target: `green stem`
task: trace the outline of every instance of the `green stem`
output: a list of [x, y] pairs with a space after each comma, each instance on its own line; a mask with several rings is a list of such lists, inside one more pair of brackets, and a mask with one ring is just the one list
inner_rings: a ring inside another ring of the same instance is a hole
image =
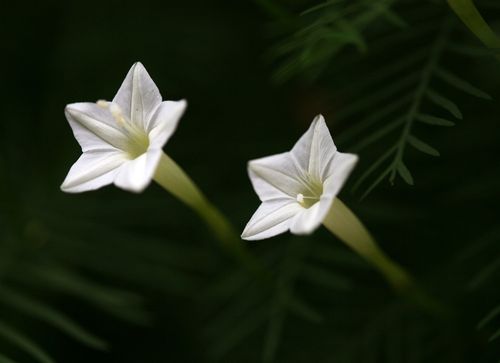
[[437, 302], [418, 287], [414, 282], [410, 275], [400, 265], [393, 261], [379, 248], [374, 239], [363, 224], [356, 216], [340, 199], [336, 198], [328, 214], [323, 223], [326, 228], [366, 260], [379, 270], [384, 277], [394, 288], [399, 293], [418, 305], [440, 315], [445, 314], [445, 309]]
[[244, 247], [232, 226], [219, 210], [212, 204], [208, 200], [184, 171], [167, 155], [163, 153], [153, 179], [165, 189], [190, 207], [202, 218], [215, 235], [222, 248], [241, 261], [254, 264], [253, 258]]
[[323, 222], [326, 228], [356, 252], [376, 267], [384, 276], [391, 285], [398, 290], [404, 289], [412, 284], [410, 276], [405, 272], [403, 268], [391, 260], [377, 245], [373, 238], [362, 223], [356, 216], [340, 199], [336, 198], [327, 216]]
[[[500, 47], [500, 39], [489, 26], [483, 18], [475, 6], [474, 2], [471, 0], [448, 0], [448, 4], [468, 28], [479, 38], [481, 42], [489, 48], [498, 50]], [[495, 58], [500, 59], [500, 54]]]

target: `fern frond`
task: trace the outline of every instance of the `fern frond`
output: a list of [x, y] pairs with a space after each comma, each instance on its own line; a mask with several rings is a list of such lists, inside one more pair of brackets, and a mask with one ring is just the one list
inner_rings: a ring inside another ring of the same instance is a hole
[[141, 297], [133, 293], [97, 283], [66, 268], [58, 266], [30, 266], [29, 268], [35, 278], [33, 283], [45, 286], [47, 290], [51, 290], [63, 294], [73, 296], [81, 301], [86, 301], [95, 307], [108, 313], [122, 320], [137, 324], [147, 324], [151, 319], [149, 315], [141, 307], [143, 300]]
[[22, 351], [34, 358], [37, 362], [44, 363], [56, 363], [53, 359], [33, 341], [25, 336], [14, 328], [5, 323], [0, 320], [0, 337], [9, 342], [14, 346], [19, 348]]
[[[42, 249], [35, 254], [36, 258], [30, 253], [25, 253], [33, 248], [30, 243], [15, 235], [15, 244], [0, 244], [1, 256], [0, 260], [5, 261], [0, 278], [0, 302], [3, 312], [16, 316], [23, 317], [22, 321], [37, 321], [54, 328], [67, 337], [73, 339], [78, 343], [93, 349], [106, 350], [109, 345], [104, 340], [92, 333], [73, 317], [66, 313], [52, 300], [62, 297], [74, 296], [81, 301], [85, 301], [117, 318], [143, 324], [149, 322], [149, 315], [144, 312], [142, 301], [136, 294], [94, 282], [69, 268], [63, 267], [68, 264], [68, 259], [62, 259], [57, 263], [57, 255], [65, 250], [56, 247], [57, 243], [52, 239], [50, 246], [56, 249], [56, 253], [50, 248]], [[21, 352], [25, 352], [41, 362], [51, 362], [55, 360], [24, 333], [24, 327], [18, 326], [16, 320], [9, 325], [3, 322], [0, 331], [0, 340], [9, 344]], [[47, 232], [47, 224], [42, 228]], [[35, 292], [42, 293], [40, 297]]]
[[[500, 305], [491, 310], [478, 324], [477, 327], [478, 330], [482, 329], [496, 318], [500, 316]], [[490, 341], [494, 340], [497, 336], [497, 332], [496, 332], [490, 337]]]
[[92, 334], [68, 317], [47, 305], [31, 297], [26, 296], [3, 285], [0, 289], [0, 301], [5, 305], [28, 316], [45, 322], [59, 329], [64, 333], [72, 337], [81, 343], [95, 349], [103, 350], [107, 348], [107, 344], [101, 339]]
[[[421, 67], [418, 77], [411, 72], [406, 76], [398, 78], [398, 82], [409, 81], [407, 87], [400, 87], [403, 94], [394, 99], [387, 105], [382, 103], [385, 97], [376, 98], [385, 92], [391, 95], [394, 83], [377, 92], [376, 96], [370, 93], [338, 113], [338, 119], [351, 118], [363, 113], [363, 107], [378, 108], [375, 114], [363, 119], [346, 131], [345, 136], [339, 140], [345, 143], [357, 136], [358, 140], [350, 149], [355, 152], [359, 152], [377, 143], [396, 137], [396, 144], [383, 153], [359, 178], [355, 184], [353, 190], [357, 190], [363, 185], [367, 185], [361, 197], [365, 197], [386, 178], [393, 184], [397, 176], [401, 177], [407, 184], [414, 185], [414, 179], [410, 170], [404, 160], [408, 144], [416, 150], [432, 156], [440, 156], [439, 151], [416, 135], [417, 124], [425, 124], [433, 126], [453, 126], [455, 122], [425, 112], [430, 103], [435, 105], [458, 119], [462, 119], [462, 113], [456, 103], [435, 89], [435, 81], [440, 80], [465, 93], [479, 98], [490, 99], [489, 95], [446, 69], [442, 66], [444, 53], [447, 47], [451, 34], [453, 24], [450, 19], [446, 19], [431, 46]], [[369, 176], [373, 174], [378, 170], [379, 175], [370, 183], [366, 184]], [[392, 116], [392, 121], [381, 124], [382, 120]], [[413, 85], [414, 89], [411, 94], [406, 90]], [[368, 130], [378, 125], [377, 129], [370, 133]], [[399, 136], [392, 136], [400, 129]], [[358, 137], [363, 134], [367, 136]]]
[[406, 22], [391, 9], [396, 0], [383, 0], [375, 2], [367, 0], [354, 0], [352, 1], [327, 1], [303, 12], [301, 20], [305, 25], [275, 48], [274, 56], [283, 58], [283, 63], [274, 75], [274, 79], [279, 82], [285, 81], [302, 72], [309, 73], [312, 78], [317, 77], [337, 53], [347, 46], [352, 45], [360, 52], [365, 52], [367, 47], [364, 34], [370, 27], [374, 23], [381, 19], [392, 26], [399, 28], [406, 26]]
[[[217, 361], [231, 356], [231, 352], [246, 341], [252, 341], [251, 336], [263, 337], [260, 360], [264, 362], [280, 361], [279, 357], [287, 352], [280, 352], [280, 347], [286, 336], [285, 325], [301, 322], [319, 327], [326, 320], [323, 312], [308, 301], [304, 289], [314, 291], [319, 290], [337, 295], [343, 295], [356, 289], [356, 283], [344, 274], [334, 270], [337, 268], [369, 271], [364, 261], [341, 246], [336, 246], [330, 239], [324, 243], [319, 241], [312, 245], [297, 238], [292, 238], [286, 246], [276, 246], [268, 251], [264, 259], [273, 271], [272, 277], [264, 283], [248, 276], [248, 272], [242, 271], [229, 274], [222, 280], [207, 288], [207, 293], [200, 296], [205, 305], [211, 306], [208, 312], [209, 322], [204, 335], [209, 338], [210, 354]], [[251, 359], [259, 360], [258, 356]], [[214, 291], [219, 291], [214, 296]]]
[[396, 172], [409, 184], [413, 184], [413, 178], [403, 161], [406, 146], [412, 136], [411, 133], [414, 121], [419, 113], [424, 96], [428, 90], [433, 72], [437, 66], [451, 29], [448, 21], [443, 28], [431, 49], [427, 62], [421, 72], [419, 82], [408, 110], [405, 116], [405, 123], [398, 142], [394, 158], [391, 164], [390, 182], [394, 183]]

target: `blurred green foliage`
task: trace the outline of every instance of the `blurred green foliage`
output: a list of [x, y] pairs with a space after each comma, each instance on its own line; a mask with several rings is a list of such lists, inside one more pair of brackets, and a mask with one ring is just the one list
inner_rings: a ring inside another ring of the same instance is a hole
[[[500, 223], [499, 103], [500, 65], [442, 1], [396, 0], [260, 1], [89, 1], [9, 3], [0, 16], [4, 68], [0, 80], [3, 111], [0, 132], [0, 362], [262, 362], [410, 362], [498, 362], [500, 358]], [[267, 268], [270, 278], [264, 283], [223, 254], [196, 215], [154, 184], [139, 196], [109, 187], [80, 195], [64, 195], [58, 187], [80, 151], [62, 112], [66, 103], [111, 98], [133, 62], [142, 61], [167, 99], [188, 98], [188, 110], [166, 149], [240, 230], [259, 203], [245, 174], [247, 160], [288, 150], [318, 112], [324, 114], [340, 150], [359, 152], [362, 161], [341, 195], [365, 222], [389, 255], [415, 274], [423, 287], [450, 308], [447, 316], [431, 316], [394, 295], [377, 273], [323, 229], [308, 237], [282, 236], [250, 245], [251, 250]], [[500, 31], [500, 7], [495, 1], [477, 0], [477, 6], [493, 30]]]

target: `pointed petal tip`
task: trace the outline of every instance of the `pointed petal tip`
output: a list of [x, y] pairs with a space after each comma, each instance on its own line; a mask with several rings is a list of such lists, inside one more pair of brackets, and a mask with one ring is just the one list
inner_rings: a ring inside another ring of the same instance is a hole
[[251, 235], [249, 235], [248, 230], [248, 224], [247, 224], [244, 229], [240, 236], [241, 239], [246, 240], [251, 240]]
[[315, 120], [322, 121], [324, 122], [325, 120], [324, 116], [322, 116], [324, 115], [320, 113], [315, 116]]
[[324, 116], [321, 114], [319, 114], [314, 117], [312, 124], [316, 125], [319, 124], [325, 124], [326, 126], [326, 122]]
[[65, 116], [68, 120], [69, 122], [69, 118], [76, 119], [78, 119], [78, 117], [81, 112], [78, 108], [77, 103], [72, 103], [74, 104], [69, 104], [65, 106], [64, 110], [64, 114]]
[[247, 240], [250, 240], [248, 236], [247, 236], [245, 232], [243, 232], [240, 236], [241, 239], [249, 241]]
[[249, 160], [247, 163], [247, 169], [249, 170], [255, 165], [255, 161], [258, 159], [251, 159], [253, 160]]
[[84, 192], [93, 191], [99, 189], [106, 185], [94, 186], [86, 186], [82, 187], [82, 185], [73, 183], [67, 179], [63, 181], [63, 182], [60, 186], [60, 190], [65, 193], [72, 194], [79, 194]]
[[140, 193], [144, 192], [148, 185], [144, 185], [146, 186], [135, 186], [127, 188], [125, 188], [119, 187], [122, 189], [135, 194], [142, 194]]
[[188, 103], [186, 99], [180, 99], [182, 100], [175, 101], [180, 109], [180, 112], [183, 114], [188, 105]]
[[72, 193], [71, 188], [68, 188], [66, 184], [66, 181], [64, 181], [60, 186], [60, 190], [63, 192], [68, 193]]
[[71, 104], [67, 104], [64, 109], [65, 114], [70, 114], [75, 110], [74, 106], [75, 104], [73, 103]]
[[250, 180], [251, 179], [253, 178], [251, 173], [258, 173], [259, 167], [262, 166], [262, 160], [268, 157], [262, 157], [264, 158], [253, 159], [247, 162], [247, 172], [250, 176]]
[[78, 191], [71, 188], [65, 188], [61, 187], [60, 190], [65, 193], [68, 194], [79, 194], [83, 192], [79, 191]]
[[284, 152], [282, 153], [276, 154], [262, 157], [250, 160], [247, 163], [247, 169], [250, 170], [254, 170], [254, 169], [259, 167], [260, 166], [268, 165], [271, 161], [272, 160], [279, 156], [283, 157], [287, 157], [289, 154], [289, 152]]
[[61, 191], [67, 193], [76, 193], [76, 191], [74, 191], [74, 188], [72, 188], [71, 184], [68, 179], [68, 176], [66, 176], [62, 183], [61, 182], [60, 189]]
[[76, 103], [67, 104], [64, 109], [65, 113], [67, 113], [73, 116], [74, 115], [78, 113], [93, 112], [95, 109], [96, 103], [90, 102], [74, 102]]
[[290, 232], [291, 233], [295, 235], [301, 236], [305, 236], [312, 235], [315, 231], [317, 228], [316, 226], [315, 228], [304, 230], [306, 229], [299, 230], [295, 230], [291, 229]]
[[304, 225], [306, 224], [302, 223], [298, 224], [292, 224], [290, 229], [290, 233], [300, 236], [308, 236], [313, 234], [319, 227], [322, 223], [322, 220], [318, 225], [317, 223]]
[[135, 61], [137, 62], [133, 63], [132, 67], [130, 67], [135, 69], [137, 67], [144, 69], [145, 69], [144, 65], [139, 61]]
[[254, 235], [249, 234], [246, 228], [245, 229], [241, 235], [240, 238], [247, 241], [255, 241], [264, 239], [265, 238], [261, 238], [257, 237]]
[[141, 193], [151, 184], [155, 170], [156, 170], [162, 152], [161, 149], [150, 149], [144, 154], [135, 159], [130, 161], [122, 166], [120, 170], [114, 178], [113, 184], [119, 188], [137, 194]]
[[60, 190], [65, 193], [72, 194], [78, 194], [83, 192], [87, 190], [81, 190], [78, 188], [71, 185], [70, 184], [66, 179], [60, 186]]
[[146, 73], [149, 77], [149, 74], [146, 69], [144, 65], [139, 61], [136, 61], [131, 67], [129, 71], [129, 73], [131, 73], [135, 75], [135, 76]]
[[[257, 163], [259, 159], [252, 159], [254, 160], [249, 160], [247, 163], [247, 173], [254, 172], [257, 165], [258, 165]], [[251, 176], [250, 178], [252, 178]]]
[[145, 191], [146, 188], [150, 185], [150, 181], [149, 180], [146, 184], [140, 183], [142, 184], [126, 183], [116, 183], [116, 180], [113, 184], [120, 189], [136, 194], [139, 194]]
[[359, 157], [357, 154], [349, 153], [340, 153], [349, 157], [350, 158], [350, 162], [354, 165], [356, 165], [359, 161], [360, 158]]
[[267, 236], [262, 234], [262, 231], [256, 231], [250, 221], [245, 227], [243, 231], [240, 236], [241, 239], [248, 241], [256, 241], [270, 238], [272, 236]]

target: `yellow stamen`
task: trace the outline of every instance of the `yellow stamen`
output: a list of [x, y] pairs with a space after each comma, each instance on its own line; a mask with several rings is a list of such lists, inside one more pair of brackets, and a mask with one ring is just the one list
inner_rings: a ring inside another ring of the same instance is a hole
[[109, 106], [109, 102], [108, 102], [104, 100], [98, 100], [96, 103], [99, 107], [104, 108], [108, 108]]
[[296, 199], [298, 203], [302, 204], [304, 201], [304, 195], [302, 193], [298, 193], [300, 194], [297, 194]]

